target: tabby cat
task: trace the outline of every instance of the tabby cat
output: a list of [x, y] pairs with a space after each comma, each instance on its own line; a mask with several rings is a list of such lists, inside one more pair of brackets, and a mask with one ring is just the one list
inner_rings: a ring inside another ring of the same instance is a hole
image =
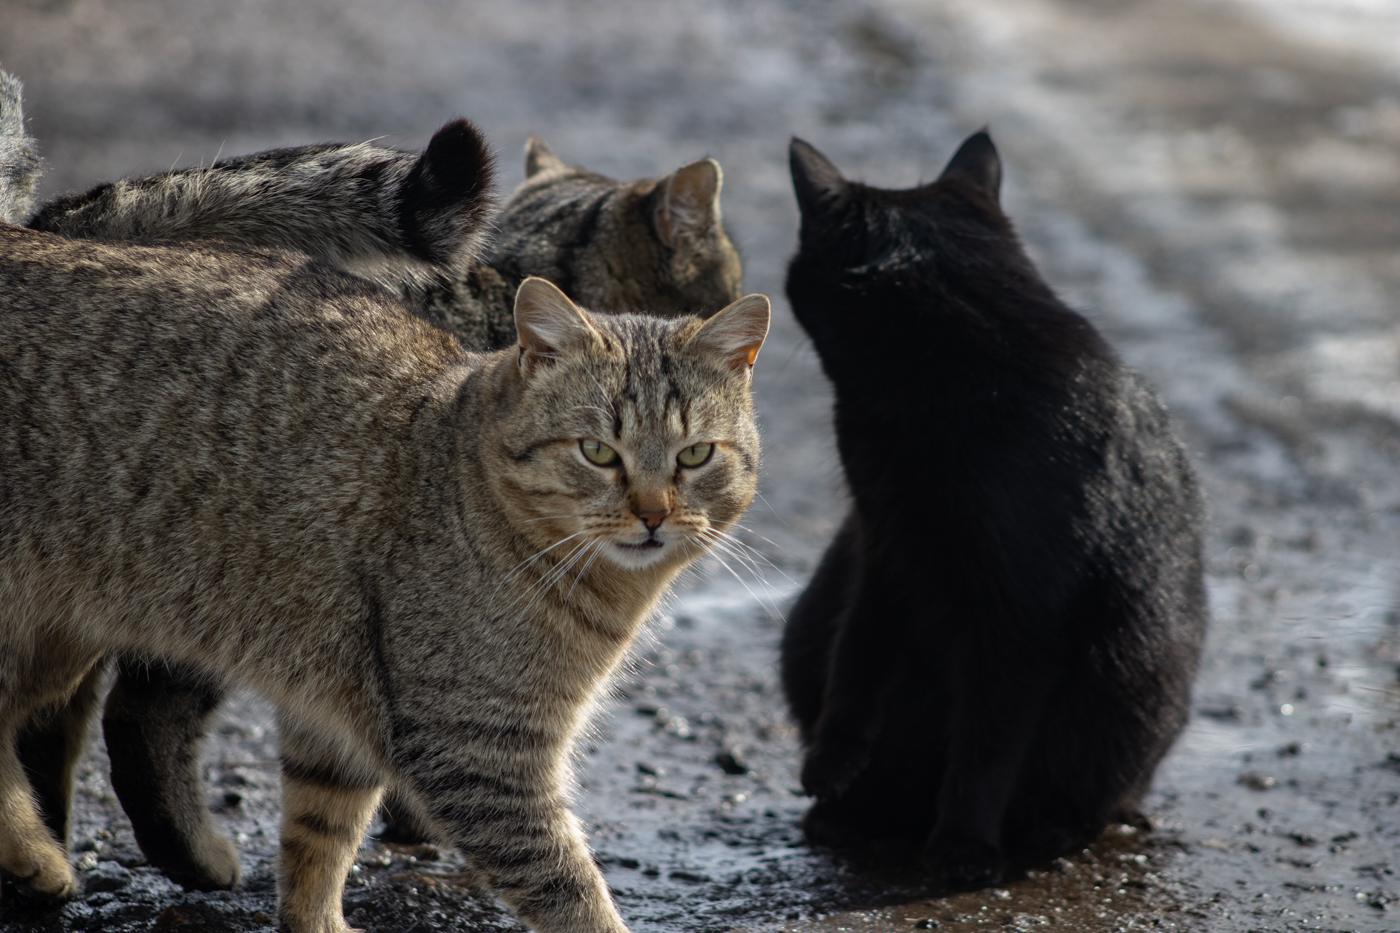
[[1207, 614], [1201, 562], [1202, 504], [1188, 456], [1173, 436], [1165, 408], [1084, 318], [1061, 303], [1031, 265], [998, 201], [1001, 162], [986, 132], [968, 138], [936, 182], [908, 190], [882, 190], [846, 180], [819, 152], [799, 139], [791, 143], [791, 169], [802, 217], [799, 250], [789, 266], [787, 293], [834, 386], [836, 439], [854, 504], [791, 615], [782, 641], [783, 683], [807, 747], [801, 783], [818, 800], [803, 821], [809, 841], [838, 846], [900, 838], [921, 846], [935, 871], [956, 887], [994, 883], [1007, 867], [1053, 858], [1096, 836], [1108, 820], [1132, 818], [1158, 764], [1185, 722]]
[[[496, 219], [494, 244], [480, 260], [482, 220], [491, 206], [483, 191], [468, 199], [451, 191], [452, 178], [474, 178], [488, 160], [484, 145], [462, 120], [441, 129], [422, 156], [367, 144], [301, 146], [224, 160], [208, 168], [191, 168], [99, 185], [86, 193], [61, 197], [45, 205], [28, 223], [31, 228], [82, 239], [217, 239], [248, 246], [290, 248], [381, 283], [430, 320], [451, 329], [468, 349], [500, 349], [516, 339], [510, 312], [516, 287], [528, 276], [546, 277], [593, 311], [618, 312], [641, 308], [660, 316], [711, 313], [739, 298], [741, 262], [723, 227], [720, 210], [721, 168], [714, 159], [699, 159], [662, 178], [620, 182], [563, 163], [542, 140], [532, 136], [526, 147], [526, 178]], [[479, 232], [469, 241], [459, 238], [451, 252], [439, 247], [449, 233], [434, 226], [452, 224]], [[425, 181], [449, 190], [435, 200], [414, 193]]]
[[115, 240], [219, 240], [249, 246], [291, 249], [376, 282], [415, 307], [471, 269], [482, 250], [493, 210], [491, 158], [479, 130], [460, 118], [439, 129], [421, 155], [368, 144], [328, 144], [281, 148], [228, 159], [207, 168], [190, 168], [101, 184], [84, 193], [61, 196], [47, 203], [28, 222], [28, 227], [72, 238]]
[[[517, 284], [533, 274], [564, 283], [571, 296], [593, 310], [645, 309], [654, 314], [710, 313], [739, 298], [741, 262], [722, 225], [719, 199], [723, 172], [713, 159], [699, 159], [662, 178], [620, 182], [564, 164], [542, 140], [531, 136], [525, 151], [526, 179], [495, 220], [499, 239], [489, 262], [480, 259], [482, 219], [490, 209], [486, 146], [463, 120], [440, 129], [421, 156], [369, 144], [301, 146], [233, 158], [212, 165], [111, 182], [50, 201], [30, 220], [29, 226], [71, 237], [107, 239], [217, 239], [245, 245], [290, 248], [379, 282], [433, 322], [450, 328], [468, 349], [498, 349], [515, 339], [511, 305]], [[185, 669], [130, 659], [122, 661], [102, 719], [112, 759], [112, 781], [146, 857], [172, 879], [195, 890], [228, 888], [240, 878], [236, 853], [208, 814], [200, 771], [200, 745], [225, 692], [220, 680]], [[383, 839], [419, 842], [428, 835], [392, 795], [385, 800]], [[27, 732], [21, 749], [28, 767], [45, 767], [45, 749], [61, 746], [56, 736]], [[57, 821], [67, 817], [57, 804], [49, 810]]]
[[[210, 239], [291, 249], [370, 279], [412, 301], [475, 265], [493, 207], [490, 155], [480, 133], [466, 120], [454, 120], [439, 130], [421, 155], [369, 145], [317, 145], [274, 150], [226, 160], [211, 168], [183, 170], [100, 185], [85, 194], [55, 198], [30, 219], [30, 226], [74, 237], [106, 239]], [[226, 690], [221, 678], [180, 665], [150, 663], [142, 657], [119, 658], [118, 674], [105, 702], [103, 724], [111, 761], [111, 780], [146, 858], [173, 880], [193, 889], [226, 889], [238, 883], [240, 872], [236, 851], [208, 813], [200, 770], [201, 743]], [[45, 791], [44, 814], [58, 838], [67, 837], [74, 730], [62, 717], [28, 723], [17, 740], [21, 761]], [[395, 807], [400, 836], [422, 835], [404, 807]]]
[[292, 253], [245, 250], [214, 243], [141, 245], [79, 242], [12, 227], [0, 231], [0, 560], [0, 866], [37, 895], [64, 898], [76, 888], [63, 848], [34, 805], [55, 791], [32, 787], [15, 752], [24, 721], [49, 715], [77, 730], [85, 722], [102, 656], [127, 653], [250, 684], [275, 704], [283, 763], [279, 919], [294, 933], [347, 931], [339, 908], [345, 875], [384, 786], [394, 787], [438, 836], [455, 844], [524, 920], [545, 932], [625, 930], [565, 800], [569, 743], [601, 686], [671, 579], [734, 522], [753, 497], [759, 450], [750, 401], [751, 367], [768, 328], [768, 299], [749, 295], [708, 319], [586, 314], [543, 279], [526, 279], [516, 299], [517, 346], [476, 355], [366, 282]]

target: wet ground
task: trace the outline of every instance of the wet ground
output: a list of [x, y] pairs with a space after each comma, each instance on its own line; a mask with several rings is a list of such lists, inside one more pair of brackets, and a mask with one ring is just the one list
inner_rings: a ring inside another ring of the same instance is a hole
[[[786, 175], [785, 139], [794, 132], [818, 145], [852, 176], [896, 187], [933, 177], [962, 136], [988, 122], [1007, 163], [1005, 202], [1050, 280], [1162, 388], [1195, 455], [1212, 504], [1208, 552], [1214, 621], [1191, 726], [1161, 769], [1151, 798], [1152, 832], [1114, 828], [1088, 852], [992, 890], [946, 897], [891, 864], [845, 864], [800, 842], [796, 742], [775, 679], [780, 614], [807, 575], [844, 506], [823, 378], [782, 301], [756, 377], [768, 458], [762, 497], [745, 520], [761, 568], [710, 566], [679, 593], [608, 700], [580, 752], [578, 807], [624, 914], [635, 931], [1133, 930], [1400, 930], [1400, 573], [1400, 12], [1385, 0], [898, 0], [884, 2], [436, 3], [10, 0], [0, 5], [0, 63], [26, 80], [32, 127], [49, 156], [48, 192], [275, 145], [376, 137], [413, 147], [456, 113], [478, 120], [501, 150], [505, 184], [517, 182], [522, 140], [537, 131], [565, 158], [617, 176], [656, 175], [706, 153], [724, 164], [726, 221], [746, 254], [746, 287], [778, 296], [797, 221]], [[17, 931], [269, 930], [277, 823], [275, 744], [267, 709], [250, 697], [228, 707], [206, 755], [211, 804], [239, 841], [246, 882], [230, 895], [189, 895], [144, 866], [108, 784], [100, 740], [84, 765], [73, 842], [86, 894], [61, 912], [22, 914], [0, 894], [0, 928]], [[345, 897], [351, 923], [375, 931], [515, 929], [496, 903], [478, 895], [454, 852], [366, 843]]]

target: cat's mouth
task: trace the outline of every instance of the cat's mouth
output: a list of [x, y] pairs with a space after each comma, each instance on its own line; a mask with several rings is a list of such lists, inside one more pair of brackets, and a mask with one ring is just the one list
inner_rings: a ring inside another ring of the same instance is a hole
[[664, 541], [657, 537], [648, 537], [640, 542], [613, 541], [616, 547], [611, 553], [613, 560], [621, 566], [632, 569], [643, 569], [663, 559]]

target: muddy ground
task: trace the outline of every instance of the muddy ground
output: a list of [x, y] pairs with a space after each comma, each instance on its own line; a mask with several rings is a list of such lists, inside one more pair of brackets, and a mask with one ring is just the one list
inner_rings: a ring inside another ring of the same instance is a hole
[[[762, 570], [711, 565], [679, 592], [612, 693], [580, 751], [578, 806], [626, 919], [636, 931], [1129, 930], [1400, 930], [1400, 607], [1396, 596], [1400, 483], [1400, 13], [1383, 0], [874, 0], [617, 3], [318, 0], [282, 5], [204, 0], [0, 0], [0, 63], [26, 80], [32, 127], [49, 156], [48, 193], [275, 145], [372, 138], [412, 147], [457, 113], [479, 121], [501, 152], [505, 185], [518, 182], [523, 138], [538, 131], [567, 159], [616, 176], [656, 175], [706, 153], [724, 164], [726, 221], [746, 254], [746, 287], [777, 298], [775, 331], [757, 366], [766, 448], [764, 493], [745, 521]], [[797, 221], [784, 166], [788, 134], [809, 138], [853, 176], [896, 187], [933, 177], [962, 136], [988, 122], [1006, 160], [1005, 202], [1051, 282], [1162, 388], [1195, 455], [1212, 504], [1208, 553], [1214, 621], [1190, 727], [1162, 768], [1149, 801], [1151, 833], [1114, 828], [1088, 852], [988, 891], [947, 897], [891, 865], [847, 865], [800, 842], [797, 746], [774, 676], [781, 613], [809, 572], [844, 505], [828, 424], [829, 396], [813, 355], [778, 296]], [[229, 705], [206, 753], [210, 803], [239, 842], [246, 881], [232, 894], [186, 894], [144, 865], [109, 787], [100, 739], [84, 764], [73, 845], [86, 893], [59, 912], [23, 914], [0, 894], [0, 928], [16, 931], [269, 930], [277, 827], [276, 743], [267, 709], [249, 696]], [[345, 895], [350, 922], [371, 931], [515, 929], [509, 915], [477, 892], [453, 852], [369, 842]]]

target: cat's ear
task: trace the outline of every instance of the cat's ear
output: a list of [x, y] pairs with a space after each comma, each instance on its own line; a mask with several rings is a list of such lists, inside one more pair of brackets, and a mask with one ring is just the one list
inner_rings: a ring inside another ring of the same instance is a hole
[[660, 181], [657, 208], [657, 226], [661, 240], [669, 246], [673, 246], [682, 239], [700, 240], [720, 223], [720, 192], [722, 185], [722, 168], [714, 158], [704, 158], [687, 164]]
[[425, 261], [440, 264], [461, 263], [476, 257], [483, 247], [494, 205], [492, 193], [493, 163], [490, 151], [480, 131], [469, 120], [457, 119], [446, 124], [435, 133], [420, 157], [404, 178], [399, 193], [399, 222], [408, 250]]
[[540, 173], [558, 170], [567, 169], [566, 165], [540, 137], [531, 135], [525, 145], [525, 178], [529, 179]]
[[962, 178], [985, 192], [995, 201], [999, 202], [999, 191], [1002, 174], [1001, 159], [985, 127], [966, 139], [951, 159], [939, 177], [939, 181], [951, 178]]
[[844, 196], [849, 183], [829, 160], [813, 146], [799, 138], [793, 137], [790, 143], [789, 160], [794, 189], [801, 213], [805, 216], [818, 216]]
[[751, 368], [768, 333], [771, 316], [771, 306], [767, 295], [751, 294], [737, 300], [709, 318], [690, 336], [687, 346], [697, 352], [720, 357], [736, 370], [746, 370]]
[[516, 293], [514, 312], [521, 354], [520, 361], [522, 368], [527, 370], [538, 363], [556, 359], [562, 351], [602, 344], [601, 337], [582, 312], [557, 286], [545, 279], [532, 276], [523, 281]]

